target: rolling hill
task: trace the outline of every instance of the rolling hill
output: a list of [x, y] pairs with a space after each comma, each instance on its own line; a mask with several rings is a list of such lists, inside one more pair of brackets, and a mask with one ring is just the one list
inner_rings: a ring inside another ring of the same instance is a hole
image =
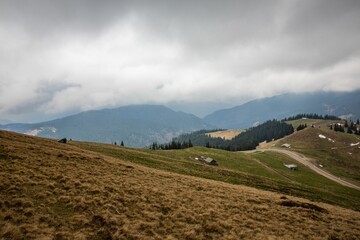
[[294, 126], [307, 123], [308, 127], [314, 124], [314, 128], [309, 127], [285, 138], [277, 142], [273, 143], [276, 146], [280, 146], [285, 143], [291, 144], [291, 149], [307, 156], [311, 157], [316, 165], [322, 165], [323, 169], [343, 178], [354, 182], [360, 185], [360, 137], [359, 135], [337, 132], [329, 129], [328, 125], [339, 121], [325, 120], [299, 119], [300, 120], [290, 121]]
[[163, 106], [155, 105], [136, 105], [110, 109], [89, 111], [51, 121], [32, 124], [11, 124], [0, 126], [2, 129], [44, 137], [57, 138], [61, 138], [65, 137], [83, 141], [88, 141], [110, 143], [124, 141], [125, 145], [129, 146], [142, 147], [149, 145], [154, 141], [161, 142], [166, 142], [170, 140], [181, 133], [193, 131], [206, 128], [212, 128], [212, 126], [204, 122], [196, 116], [180, 112], [176, 112]]
[[244, 129], [263, 122], [270, 119], [280, 119], [302, 113], [309, 113], [326, 114], [340, 116], [355, 119], [360, 118], [360, 91], [356, 91], [347, 93], [337, 92], [323, 92], [300, 94], [286, 94], [273, 97], [260, 99], [248, 102], [242, 105], [227, 109], [219, 110], [203, 118], [203, 120], [211, 124], [220, 128], [231, 129]]
[[[0, 131], [0, 183], [0, 237], [7, 239], [39, 239], [43, 238], [72, 239], [240, 239], [360, 239], [360, 213], [350, 209], [360, 202], [359, 192], [332, 183], [301, 167], [298, 172], [291, 171], [278, 167], [282, 161], [290, 161], [281, 155], [270, 153], [256, 153], [252, 155], [202, 148], [174, 151], [154, 151], [94, 143], [73, 142], [62, 144], [52, 140]], [[198, 163], [188, 157], [204, 154], [217, 158], [220, 165], [216, 167]], [[302, 191], [305, 196], [319, 198], [314, 201], [287, 195]], [[245, 186], [247, 182], [258, 188], [267, 188], [274, 191], [274, 185], [279, 187], [277, 191], [271, 192]], [[322, 203], [327, 199], [342, 204], [345, 208]], [[280, 171], [269, 171], [271, 167]]]

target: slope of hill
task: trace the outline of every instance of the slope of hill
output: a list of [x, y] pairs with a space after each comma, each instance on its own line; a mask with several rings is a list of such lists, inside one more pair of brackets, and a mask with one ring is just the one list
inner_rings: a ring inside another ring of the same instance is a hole
[[349, 117], [353, 119], [360, 118], [360, 91], [353, 91], [355, 92], [343, 93], [327, 92], [298, 94], [288, 94], [251, 101], [242, 105], [227, 109], [217, 111], [203, 118], [207, 122], [220, 128], [235, 129], [245, 129], [255, 124], [263, 122], [269, 119], [282, 119], [289, 116], [293, 116], [300, 113], [311, 113], [326, 114]]
[[58, 138], [66, 137], [78, 140], [110, 143], [124, 141], [127, 146], [134, 146], [141, 147], [149, 145], [154, 141], [161, 142], [166, 142], [170, 140], [181, 133], [207, 128], [211, 128], [211, 126], [195, 116], [181, 112], [176, 112], [166, 107], [154, 105], [140, 105], [136, 106], [128, 106], [115, 109], [108, 109], [84, 112], [63, 118], [51, 121], [34, 124], [10, 124], [1, 127], [3, 129], [45, 137]]
[[279, 146], [284, 143], [290, 143], [292, 150], [302, 153], [312, 158], [317, 165], [322, 165], [323, 169], [343, 178], [348, 179], [360, 185], [360, 137], [359, 135], [337, 132], [329, 129], [328, 125], [335, 122], [339, 122], [340, 121], [324, 120], [315, 120], [308, 119], [304, 120], [289, 121], [289, 123], [296, 125], [307, 123], [310, 127], [310, 124], [315, 124], [314, 128], [309, 127], [285, 138], [276, 143], [275, 145]]
[[[237, 152], [229, 152], [220, 150], [201, 147], [195, 147], [182, 150], [178, 150], [156, 151], [152, 150], [124, 148], [105, 144], [91, 143], [72, 142], [72, 144], [86, 150], [90, 150], [108, 156], [129, 161], [149, 167], [167, 171], [235, 184], [240, 184], [281, 193], [302, 197], [315, 201], [321, 201], [342, 206], [353, 209], [360, 210], [360, 191], [344, 187], [330, 180], [315, 173], [303, 165], [285, 155], [271, 152], [256, 152], [252, 154]], [[215, 167], [203, 164], [195, 159], [201, 156], [209, 157], [216, 160], [219, 166]], [[299, 171], [293, 172], [284, 167], [282, 163], [289, 163], [296, 164], [300, 167]]]
[[[303, 199], [259, 190], [243, 186], [239, 186], [156, 170], [137, 165], [126, 161], [81, 149], [73, 145], [57, 143], [56, 141], [0, 131], [0, 178], [1, 182], [0, 193], [0, 236], [5, 239], [40, 239], [44, 238], [65, 239], [205, 239], [316, 239], [360, 239], [360, 213], [355, 211], [317, 202], [313, 202]], [[138, 159], [142, 159], [141, 150], [123, 148], [117, 147], [117, 151], [126, 150], [139, 151]], [[99, 148], [106, 145], [93, 145]], [[107, 145], [115, 151], [116, 147]]]

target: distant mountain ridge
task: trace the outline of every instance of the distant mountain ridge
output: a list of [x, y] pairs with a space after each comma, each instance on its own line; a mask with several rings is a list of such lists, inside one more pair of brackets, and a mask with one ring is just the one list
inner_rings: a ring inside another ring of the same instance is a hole
[[245, 129], [252, 126], [270, 119], [280, 119], [302, 113], [307, 113], [328, 114], [342, 117], [355, 119], [360, 118], [360, 90], [350, 92], [323, 92], [299, 94], [287, 94], [266, 98], [251, 101], [241, 105], [232, 108], [219, 110], [204, 117], [203, 120], [220, 128], [233, 129]]
[[2, 129], [44, 137], [57, 138], [67, 137], [76, 140], [110, 143], [124, 141], [126, 146], [143, 147], [149, 145], [154, 141], [161, 142], [166, 142], [182, 133], [208, 128], [212, 128], [212, 126], [204, 122], [199, 118], [191, 114], [180, 112], [176, 112], [166, 107], [158, 105], [132, 105], [113, 109], [93, 110], [50, 121], [32, 124], [11, 124], [0, 126]]
[[300, 94], [287, 94], [255, 100], [232, 108], [219, 110], [201, 119], [194, 115], [179, 111], [177, 112], [160, 105], [138, 105], [126, 106], [113, 109], [93, 110], [49, 121], [31, 124], [16, 123], [0, 125], [0, 129], [8, 130], [31, 135], [54, 138], [71, 138], [75, 140], [111, 143], [124, 141], [126, 146], [141, 147], [148, 146], [154, 142], [163, 143], [168, 142], [183, 133], [187, 133], [203, 129], [245, 129], [272, 119], [281, 119], [303, 113], [309, 113], [326, 114], [345, 117], [355, 120], [360, 118], [360, 90], [352, 92], [324, 92]]

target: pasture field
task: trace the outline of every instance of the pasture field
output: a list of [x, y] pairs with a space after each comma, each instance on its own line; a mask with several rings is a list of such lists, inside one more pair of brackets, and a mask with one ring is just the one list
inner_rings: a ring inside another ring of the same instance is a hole
[[335, 122], [344, 122], [341, 120], [329, 120], [315, 119], [311, 119], [307, 118], [305, 119], [299, 119], [290, 121], [286, 121], [286, 123], [293, 125], [294, 129], [295, 129], [301, 124], [305, 124], [309, 127], [311, 127], [313, 125], [316, 127], [327, 127], [327, 125], [328, 125]]
[[219, 131], [213, 132], [206, 134], [213, 138], [221, 138], [226, 140], [230, 140], [232, 139], [243, 132], [245, 131], [243, 130], [222, 130], [224, 131]]
[[[326, 120], [328, 121], [323, 121], [314, 128], [309, 127], [276, 142], [275, 146], [280, 147], [283, 143], [287, 143], [291, 144], [291, 149], [312, 158], [315, 164], [320, 165], [320, 164], [324, 167], [323, 169], [335, 175], [351, 181], [355, 184], [360, 185], [360, 137], [359, 135], [337, 132], [329, 129], [327, 125], [337, 121]], [[301, 120], [296, 120], [296, 124], [301, 124]], [[321, 138], [320, 136], [324, 137], [326, 138]]]
[[[192, 176], [234, 184], [239, 184], [257, 188], [305, 198], [316, 201], [321, 201], [353, 209], [360, 210], [360, 191], [342, 186], [317, 174], [289, 157], [280, 153], [270, 152], [261, 153], [257, 152], [251, 154], [239, 152], [232, 152], [221, 150], [202, 147], [195, 147], [182, 150], [155, 150], [127, 148], [105, 144], [77, 142], [71, 143], [85, 150], [90, 150], [104, 155], [157, 169], [180, 174]], [[200, 156], [211, 157], [217, 161], [220, 166], [212, 166], [193, 160]], [[295, 163], [300, 166], [299, 170], [292, 173], [281, 164], [286, 163]]]

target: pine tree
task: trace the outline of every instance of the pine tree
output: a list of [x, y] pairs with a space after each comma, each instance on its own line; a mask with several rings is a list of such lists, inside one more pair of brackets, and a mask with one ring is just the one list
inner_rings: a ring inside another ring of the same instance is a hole
[[349, 128], [352, 130], [355, 130], [356, 129], [354, 124], [351, 120]]
[[122, 140], [120, 146], [124, 146], [124, 144]]
[[347, 133], [352, 134], [352, 130], [349, 126], [347, 129]]
[[343, 126], [340, 126], [339, 129], [340, 132], [345, 132], [345, 130]]
[[307, 124], [301, 124], [295, 129], [298, 131], [302, 130], [306, 128], [307, 128]]
[[156, 141], [155, 143], [154, 141], [150, 148], [151, 149], [153, 150], [157, 150], [158, 148]]

